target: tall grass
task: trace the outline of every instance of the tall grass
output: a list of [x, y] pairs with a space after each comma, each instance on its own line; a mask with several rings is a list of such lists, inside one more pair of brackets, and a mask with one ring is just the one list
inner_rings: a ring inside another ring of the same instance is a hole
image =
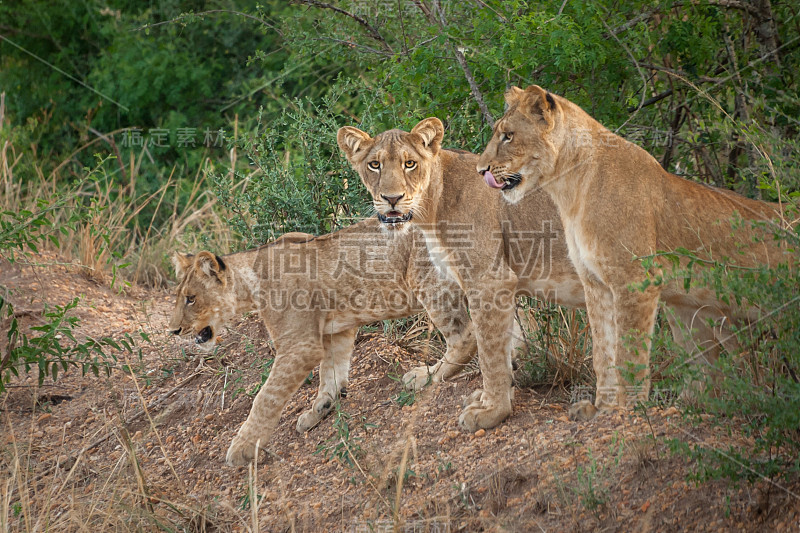
[[[0, 211], [15, 212], [28, 211], [35, 212], [43, 206], [53, 206], [66, 196], [67, 200], [49, 214], [53, 225], [62, 229], [57, 240], [50, 241], [41, 250], [56, 252], [60, 261], [74, 264], [87, 277], [106, 284], [120, 274], [130, 282], [155, 287], [166, 287], [169, 276], [169, 254], [176, 249], [196, 249], [202, 245], [211, 245], [218, 253], [226, 253], [232, 249], [231, 234], [207, 185], [211, 165], [208, 159], [190, 175], [178, 177], [173, 169], [164, 183], [154, 193], [142, 194], [138, 189], [142, 160], [146, 155], [146, 146], [125, 161], [112, 154], [102, 158], [95, 168], [84, 171], [91, 179], [80, 178], [74, 186], [67, 185], [74, 181], [68, 170], [80, 153], [97, 147], [93, 141], [87, 143], [64, 160], [56, 163], [50, 173], [45, 170], [46, 162], [37, 157], [38, 148], [35, 144], [22, 148], [15, 143], [15, 132], [5, 122], [4, 92], [0, 106]], [[76, 225], [67, 222], [75, 209], [87, 210], [89, 215]], [[149, 220], [142, 220], [141, 214], [147, 208], [153, 210]], [[121, 183], [118, 174], [127, 177], [126, 183]], [[180, 193], [188, 187], [188, 197]]]

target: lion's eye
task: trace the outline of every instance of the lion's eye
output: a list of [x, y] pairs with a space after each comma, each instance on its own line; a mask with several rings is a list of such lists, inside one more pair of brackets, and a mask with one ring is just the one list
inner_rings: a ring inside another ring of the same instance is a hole
[[406, 160], [404, 164], [405, 169], [411, 170], [417, 167], [417, 162], [412, 160]]
[[186, 296], [186, 303], [187, 305], [191, 305], [195, 303], [195, 296]]
[[511, 142], [513, 138], [513, 132], [506, 132], [502, 134], [502, 138], [503, 142]]
[[381, 166], [380, 162], [376, 160], [375, 161], [371, 161], [368, 163], [368, 167], [373, 170], [379, 170]]

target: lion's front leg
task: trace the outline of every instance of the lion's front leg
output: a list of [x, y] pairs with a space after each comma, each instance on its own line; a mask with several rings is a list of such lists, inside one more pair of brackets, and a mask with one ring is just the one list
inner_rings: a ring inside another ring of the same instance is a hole
[[323, 348], [320, 344], [300, 343], [294, 345], [291, 352], [287, 353], [278, 348], [278, 343], [276, 342], [277, 355], [268, 379], [257, 395], [247, 419], [232, 442], [227, 452], [226, 461], [230, 466], [243, 466], [253, 461], [257, 445], [261, 448], [265, 448], [279, 420], [281, 412], [290, 398], [299, 388], [303, 381], [324, 356]]
[[585, 279], [584, 284], [593, 345], [592, 355], [597, 384], [594, 406], [585, 401], [572, 405], [569, 415], [574, 419], [585, 420], [593, 417], [597, 411], [616, 406], [625, 407], [632, 402], [646, 400], [649, 394], [650, 383], [649, 362], [650, 345], [658, 306], [659, 291], [651, 285], [643, 292], [630, 289], [626, 286], [612, 288], [591, 279]]
[[302, 433], [314, 427], [331, 412], [334, 404], [340, 396], [346, 394], [351, 360], [355, 339], [358, 329], [354, 328], [343, 332], [331, 335], [325, 335], [323, 339], [325, 355], [320, 366], [320, 382], [317, 396], [310, 409], [302, 414], [298, 419], [296, 430]]
[[459, 418], [459, 424], [468, 431], [473, 431], [495, 427], [511, 414], [513, 393], [511, 355], [512, 337], [509, 333], [514, 319], [514, 292], [505, 286], [485, 287], [478, 295], [470, 295], [469, 303], [477, 338], [479, 360], [484, 386], [483, 390], [474, 393]]
[[582, 278], [586, 299], [587, 311], [592, 337], [592, 360], [596, 378], [596, 391], [594, 404], [587, 400], [580, 401], [570, 407], [569, 414], [573, 420], [588, 420], [594, 417], [599, 410], [618, 404], [619, 394], [624, 395], [624, 389], [620, 388], [619, 374], [616, 367], [615, 349], [616, 323], [614, 314], [613, 295], [610, 288], [590, 278]]
[[624, 396], [618, 398], [618, 406], [630, 406], [639, 401], [647, 401], [650, 389], [650, 351], [658, 306], [660, 290], [652, 285], [642, 291], [625, 286], [614, 287], [614, 313], [616, 317], [617, 335], [615, 339], [616, 364], [620, 375]]

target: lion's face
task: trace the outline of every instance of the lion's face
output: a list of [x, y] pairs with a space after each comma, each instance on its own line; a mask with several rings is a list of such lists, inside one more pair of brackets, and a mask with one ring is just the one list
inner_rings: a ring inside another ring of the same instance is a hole
[[557, 154], [556, 150], [549, 137], [554, 128], [558, 113], [558, 106], [554, 96], [537, 86], [532, 86], [524, 91], [514, 86], [505, 95], [508, 109], [504, 116], [494, 125], [493, 135], [479, 160], [477, 167], [478, 172], [483, 175], [487, 185], [501, 190], [506, 200], [516, 204], [529, 190], [542, 185], [542, 181], [552, 174]]
[[234, 317], [236, 306], [231, 294], [225, 264], [222, 259], [209, 252], [201, 252], [195, 256], [176, 254], [173, 259], [177, 276], [182, 279], [176, 290], [176, 302], [169, 326], [169, 331], [176, 335], [193, 335], [196, 343], [213, 349], [219, 330]]
[[338, 143], [351, 165], [355, 168], [373, 199], [373, 205], [380, 221], [389, 229], [403, 228], [415, 215], [425, 212], [421, 200], [430, 183], [432, 173], [436, 169], [444, 128], [440, 120], [436, 118], [429, 118], [422, 121], [409, 132], [398, 130], [389, 130], [372, 138], [366, 133], [354, 127], [342, 127], [337, 134]]

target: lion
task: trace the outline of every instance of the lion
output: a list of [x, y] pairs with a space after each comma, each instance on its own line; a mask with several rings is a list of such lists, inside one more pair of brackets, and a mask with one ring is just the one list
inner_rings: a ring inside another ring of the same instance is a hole
[[274, 344], [276, 356], [269, 377], [257, 395], [248, 417], [230, 446], [226, 458], [228, 465], [245, 465], [254, 459], [257, 447], [266, 447], [284, 406], [313, 369], [320, 363], [320, 386], [312, 408], [300, 415], [296, 427], [299, 432], [307, 431], [328, 414], [347, 384], [350, 361], [358, 326], [381, 320], [399, 318], [426, 311], [445, 338], [447, 346], [443, 359], [430, 368], [424, 366], [412, 370], [403, 377], [407, 387], [420, 388], [427, 383], [444, 380], [460, 372], [478, 350], [464, 296], [456, 283], [443, 277], [431, 263], [418, 235], [412, 232], [387, 240], [376, 219], [370, 218], [331, 234], [319, 237], [300, 233], [292, 233], [258, 248], [219, 257], [206, 250], [194, 255], [175, 254], [174, 261], [179, 282], [176, 303], [168, 329], [176, 335], [192, 335], [201, 346], [214, 345], [222, 327], [244, 312], [258, 311]]
[[[686, 250], [704, 261], [726, 260], [743, 267], [778, 264], [788, 258], [770, 235], [772, 221], [781, 217], [779, 207], [687, 180], [669, 173], [645, 150], [613, 134], [572, 102], [534, 85], [524, 90], [513, 86], [506, 93], [507, 113], [493, 126], [493, 135], [475, 166], [487, 185], [486, 190], [501, 189], [497, 197], [526, 212], [534, 223], [540, 219], [541, 202], [536, 191], [544, 191], [558, 207], [569, 254], [584, 287], [593, 342], [593, 364], [597, 379], [596, 401], [573, 406], [577, 418], [590, 418], [603, 409], [648, 397], [650, 340], [660, 299], [685, 323], [726, 322], [757, 319], [757, 310], [737, 307], [718, 300], [712, 288], [694, 287], [686, 292], [680, 279], [665, 283], [652, 282], [671, 271], [671, 262], [658, 251]], [[654, 257], [655, 265], [646, 272], [639, 258]], [[633, 381], [623, 378], [625, 369], [633, 372]], [[633, 332], [636, 343], [624, 338]], [[631, 285], [637, 285], [643, 290], [631, 290]]]
[[[512, 382], [508, 328], [513, 319], [515, 295], [528, 295], [569, 307], [585, 307], [585, 298], [581, 281], [569, 257], [566, 239], [557, 208], [547, 193], [534, 190], [527, 193], [525, 205], [513, 205], [473, 178], [479, 157], [466, 151], [441, 149], [445, 128], [439, 119], [432, 117], [419, 122], [411, 131], [388, 130], [373, 137], [355, 127], [345, 126], [338, 131], [337, 140], [340, 148], [372, 196], [374, 209], [390, 236], [407, 231], [412, 225], [421, 229], [433, 263], [456, 280], [466, 294], [478, 342], [478, 353], [484, 387], [469, 398], [459, 420], [460, 426], [469, 431], [494, 427], [511, 414]], [[668, 312], [667, 319], [675, 340], [689, 353], [718, 352], [723, 334], [702, 321], [693, 322], [691, 334], [681, 327], [680, 317]]]
[[407, 231], [413, 225], [422, 231], [433, 263], [458, 282], [466, 294], [478, 344], [478, 355], [484, 388], [470, 395], [458, 423], [468, 431], [494, 427], [511, 414], [512, 390], [511, 346], [508, 331], [514, 320], [516, 294], [530, 295], [572, 307], [584, 306], [583, 289], [567, 254], [566, 244], [555, 207], [545, 194], [531, 197], [537, 204], [536, 217], [529, 217], [529, 210], [509, 205], [471, 178], [478, 158], [469, 152], [441, 149], [444, 127], [439, 119], [432, 117], [419, 122], [411, 131], [389, 130], [372, 137], [359, 129], [347, 126], [338, 130], [338, 144], [372, 196], [374, 209], [390, 236]]

